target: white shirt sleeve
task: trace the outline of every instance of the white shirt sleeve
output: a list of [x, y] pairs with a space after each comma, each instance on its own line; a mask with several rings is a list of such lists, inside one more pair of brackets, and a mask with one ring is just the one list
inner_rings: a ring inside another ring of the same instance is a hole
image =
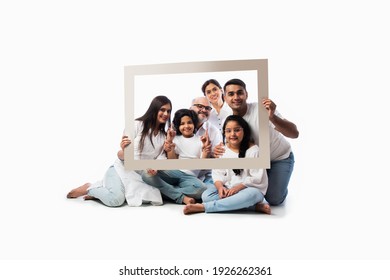
[[226, 182], [230, 180], [228, 173], [226, 169], [212, 169], [212, 177], [214, 182], [219, 181], [220, 181], [225, 185]]

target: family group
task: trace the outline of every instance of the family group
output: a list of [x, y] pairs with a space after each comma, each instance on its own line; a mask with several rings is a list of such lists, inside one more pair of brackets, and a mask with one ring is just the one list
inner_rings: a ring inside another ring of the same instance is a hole
[[[122, 136], [116, 162], [108, 168], [102, 180], [92, 183], [87, 183], [70, 191], [67, 195], [69, 199], [83, 196], [85, 200], [98, 200], [106, 206], [114, 207], [121, 206], [126, 203], [130, 206], [139, 206], [143, 204], [160, 205], [166, 200], [185, 205], [183, 210], [184, 214], [220, 212], [248, 209], [263, 213], [270, 214], [272, 205], [281, 205], [288, 195], [288, 186], [294, 166], [294, 155], [290, 144], [286, 138], [297, 138], [299, 133], [296, 125], [282, 116], [276, 109], [276, 104], [270, 99], [259, 100], [259, 102], [247, 102], [248, 94], [245, 83], [239, 79], [231, 79], [222, 86], [216, 79], [209, 79], [202, 86], [203, 95], [193, 99], [188, 109], [184, 108], [176, 111], [171, 124], [172, 101], [166, 96], [156, 96], [143, 116], [137, 118], [134, 125], [135, 131], [133, 141], [126, 135]], [[268, 113], [269, 120], [270, 154], [270, 169], [221, 169], [181, 170], [125, 170], [124, 165], [124, 149], [130, 145], [134, 147], [134, 159], [183, 159], [206, 158], [244, 158], [259, 157], [259, 106], [264, 106]]]

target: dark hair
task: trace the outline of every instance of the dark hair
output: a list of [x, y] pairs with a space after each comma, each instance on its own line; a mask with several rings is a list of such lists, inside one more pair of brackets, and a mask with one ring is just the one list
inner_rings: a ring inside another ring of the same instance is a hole
[[[243, 129], [244, 135], [239, 148], [239, 158], [244, 158], [245, 154], [249, 147], [251, 143], [251, 133], [249, 125], [241, 116], [237, 115], [229, 115], [225, 120], [223, 127], [222, 134], [223, 132], [223, 141], [225, 144], [225, 129], [228, 122], [233, 121], [237, 122]], [[233, 169], [234, 173], [237, 175], [239, 175], [243, 169]]]
[[177, 135], [182, 135], [182, 134], [179, 129], [181, 122], [182, 117], [187, 116], [192, 119], [192, 121], [194, 125], [194, 134], [195, 132], [199, 122], [197, 114], [193, 111], [188, 109], [181, 109], [176, 111], [173, 120], [173, 122]]
[[[172, 110], [172, 104], [170, 100], [165, 96], [155, 96], [151, 102], [149, 107], [143, 116], [135, 119], [143, 122], [143, 128], [140, 141], [139, 146], [140, 151], [142, 152], [144, 144], [145, 137], [149, 134], [150, 140], [154, 148], [154, 145], [152, 139], [154, 129], [157, 128], [157, 117], [160, 110], [163, 105], [169, 104]], [[158, 130], [166, 135], [165, 124], [158, 124]], [[170, 125], [171, 120], [169, 116], [168, 125]], [[152, 133], [148, 132], [152, 129]]]
[[224, 86], [224, 91], [226, 91], [226, 87], [229, 85], [238, 85], [244, 88], [246, 92], [246, 85], [242, 80], [238, 79], [230, 79], [232, 80], [227, 81]]
[[[213, 79], [208, 79], [210, 80], [205, 81], [201, 88], [204, 95], [205, 96], [206, 96], [205, 89], [206, 91], [206, 87], [210, 84], [213, 84], [217, 86], [218, 88], [222, 90], [222, 88], [220, 84], [217, 80]], [[224, 101], [224, 97], [222, 93], [222, 97], [221, 95], [223, 101]]]

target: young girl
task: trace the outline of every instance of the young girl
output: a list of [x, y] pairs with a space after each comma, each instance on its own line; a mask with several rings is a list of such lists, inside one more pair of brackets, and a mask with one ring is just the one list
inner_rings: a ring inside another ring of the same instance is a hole
[[[262, 169], [221, 169], [211, 171], [215, 186], [206, 190], [202, 196], [203, 203], [199, 203], [185, 206], [183, 213], [188, 214], [199, 212], [218, 212], [235, 210], [247, 208], [255, 205], [255, 210], [259, 212], [270, 214], [271, 212], [269, 205], [262, 202], [268, 186], [268, 179], [266, 170]], [[232, 115], [227, 117], [223, 126], [223, 139], [226, 144], [225, 148], [226, 150], [222, 158], [229, 158], [258, 157], [259, 153], [259, 147], [250, 141], [251, 138], [249, 124], [241, 117], [236, 115]]]
[[[169, 127], [165, 147], [169, 159], [182, 159], [205, 158], [210, 156], [211, 146], [206, 136], [199, 137], [195, 135], [195, 127], [197, 127], [198, 120], [196, 112], [186, 109], [176, 111], [173, 122], [176, 131]], [[196, 202], [195, 199], [200, 199], [202, 194], [206, 187], [202, 181], [197, 178], [200, 170], [159, 170], [155, 176], [148, 174], [144, 174], [143, 179], [145, 182], [160, 189], [161, 193], [177, 203], [191, 204]]]
[[[149, 185], [142, 181], [141, 175], [143, 171], [129, 171], [124, 169], [124, 149], [131, 143], [128, 136], [124, 135], [120, 144], [121, 149], [118, 153], [118, 158], [112, 166], [107, 171], [103, 179], [93, 184], [87, 183], [69, 192], [67, 198], [76, 198], [82, 196], [86, 199], [99, 199], [104, 205], [114, 207], [122, 205], [126, 200], [129, 206], [139, 206], [143, 203], [151, 202], [154, 205], [162, 205], [162, 198], [159, 190]], [[167, 159], [163, 148], [166, 135], [165, 127], [167, 122], [170, 123], [170, 117], [172, 106], [171, 102], [166, 96], [156, 96], [151, 103], [144, 115], [135, 120], [135, 130], [134, 139], [135, 159]], [[151, 170], [147, 172], [155, 172]]]

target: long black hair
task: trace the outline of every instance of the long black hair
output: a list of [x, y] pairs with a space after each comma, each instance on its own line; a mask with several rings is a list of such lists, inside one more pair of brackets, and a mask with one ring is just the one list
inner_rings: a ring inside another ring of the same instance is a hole
[[[225, 144], [225, 137], [226, 139], [225, 133], [225, 129], [228, 122], [233, 121], [237, 122], [243, 129], [244, 136], [240, 144], [239, 151], [239, 158], [245, 158], [246, 151], [247, 151], [251, 144], [251, 134], [249, 125], [241, 116], [235, 115], [229, 115], [225, 120], [222, 131], [223, 135], [223, 141]], [[243, 169], [233, 169], [234, 173], [237, 175], [239, 175]]]
[[[142, 153], [142, 149], [143, 151], [145, 137], [149, 134], [150, 140], [154, 148], [154, 145], [152, 140], [153, 132], [157, 126], [157, 117], [160, 110], [163, 105], [169, 104], [172, 110], [172, 104], [170, 100], [165, 96], [160, 95], [153, 98], [148, 109], [147, 110], [144, 115], [136, 119], [143, 122], [143, 128], [139, 145], [139, 148]], [[158, 124], [158, 130], [165, 135], [166, 135], [165, 127], [166, 123]], [[169, 115], [168, 124], [170, 126], [171, 119]], [[148, 132], [151, 130], [151, 133]]]
[[198, 116], [194, 111], [187, 109], [181, 109], [176, 111], [173, 120], [173, 122], [176, 132], [177, 135], [182, 135], [182, 134], [179, 129], [181, 122], [182, 117], [187, 116], [191, 119], [194, 125], [194, 133], [195, 135], [196, 131], [199, 121]]

